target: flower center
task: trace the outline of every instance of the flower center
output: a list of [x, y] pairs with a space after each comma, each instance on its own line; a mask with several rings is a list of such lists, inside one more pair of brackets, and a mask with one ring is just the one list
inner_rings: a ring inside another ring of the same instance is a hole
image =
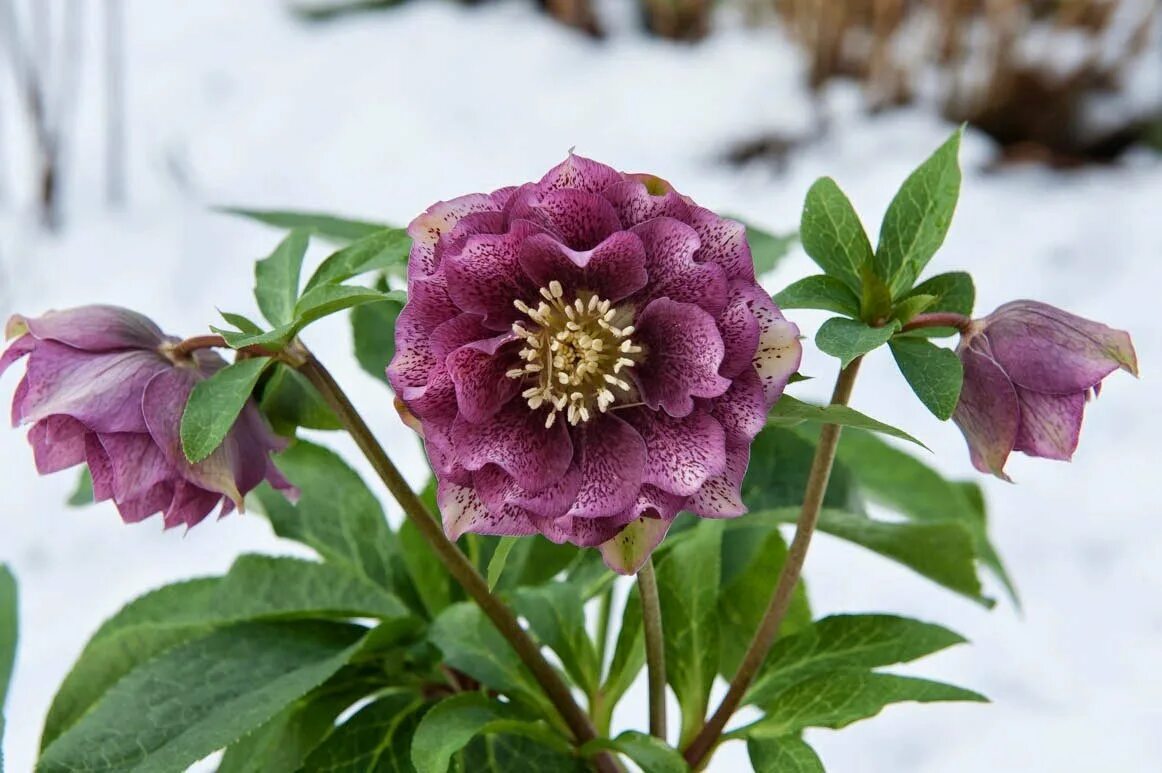
[[538, 291], [543, 299], [535, 308], [518, 299], [513, 304], [534, 323], [530, 329], [523, 320], [514, 323], [511, 330], [525, 342], [519, 353], [524, 365], [507, 371], [508, 378], [535, 380], [535, 384], [521, 392], [532, 410], [545, 406], [550, 410], [545, 423], [546, 428], [551, 427], [561, 412], [572, 426], [587, 421], [596, 412], [606, 412], [618, 398], [615, 389], [624, 397], [633, 393], [633, 388], [620, 371], [634, 366], [642, 350], [629, 336], [635, 331], [632, 325], [621, 326], [630, 321], [630, 310], [612, 308], [610, 301], [583, 290], [571, 302], [565, 300], [561, 282], [554, 280]]

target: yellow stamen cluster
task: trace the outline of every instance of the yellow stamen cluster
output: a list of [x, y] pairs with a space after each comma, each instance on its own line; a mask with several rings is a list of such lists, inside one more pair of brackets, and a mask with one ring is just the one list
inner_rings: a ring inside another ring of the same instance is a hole
[[507, 371], [508, 378], [536, 381], [521, 393], [531, 409], [549, 408], [545, 426], [551, 428], [560, 412], [572, 426], [587, 421], [596, 411], [604, 413], [618, 399], [613, 390], [618, 389], [624, 396], [632, 393], [633, 388], [620, 371], [635, 366], [635, 357], [643, 351], [629, 336], [635, 331], [632, 325], [618, 326], [628, 321], [628, 312], [613, 308], [610, 302], [584, 290], [570, 301], [565, 299], [561, 282], [554, 280], [539, 290], [542, 299], [535, 308], [518, 299], [514, 301], [515, 307], [535, 325], [527, 328], [523, 320], [514, 323], [511, 330], [525, 342], [519, 353], [524, 366]]

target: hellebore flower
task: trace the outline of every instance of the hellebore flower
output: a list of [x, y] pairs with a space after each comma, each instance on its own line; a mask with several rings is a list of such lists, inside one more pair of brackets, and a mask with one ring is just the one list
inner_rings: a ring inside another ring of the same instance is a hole
[[962, 337], [958, 350], [965, 371], [960, 399], [953, 418], [965, 436], [975, 468], [1008, 480], [1003, 468], [1010, 453], [1016, 450], [1035, 457], [1069, 460], [1077, 446], [1085, 405], [1090, 396], [1099, 393], [1102, 380], [1118, 367], [1137, 376], [1137, 359], [1129, 334], [1035, 301], [1022, 300], [1005, 304], [984, 319], [973, 321]]
[[166, 336], [146, 317], [120, 307], [92, 305], [64, 311], [51, 311], [36, 319], [15, 315], [8, 321], [6, 335], [16, 339], [0, 359], [0, 375], [19, 358], [28, 356], [26, 375], [17, 387], [12, 406], [12, 425], [31, 424], [29, 435], [38, 472], [44, 475], [87, 462], [96, 500], [112, 499], [125, 522], [136, 522], [163, 511], [165, 527], [197, 525], [220, 502], [223, 515], [242, 505], [243, 496], [264, 480], [283, 490], [290, 487], [270, 461], [269, 453], [282, 447], [252, 402], [246, 405], [220, 448], [199, 464], [188, 463], [181, 449], [178, 426], [193, 385], [226, 365], [223, 359], [208, 349], [181, 356], [173, 350], [178, 339]]
[[632, 559], [605, 558], [617, 571], [634, 572], [681, 509], [710, 518], [730, 518], [745, 512], [739, 493], [753, 440], [801, 359], [797, 327], [786, 320], [756, 281], [744, 227], [698, 206], [657, 177], [621, 173], [597, 162], [572, 155], [537, 182], [437, 203], [411, 223], [412, 248], [408, 272], [409, 299], [396, 324], [396, 352], [387, 372], [409, 424], [420, 431], [438, 480], [438, 501], [450, 539], [467, 532], [503, 535], [543, 534], [554, 541], [599, 546], [641, 518], [653, 525]]

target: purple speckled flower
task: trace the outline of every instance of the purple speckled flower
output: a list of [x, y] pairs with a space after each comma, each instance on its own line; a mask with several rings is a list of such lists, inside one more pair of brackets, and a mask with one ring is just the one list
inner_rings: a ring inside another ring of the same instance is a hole
[[606, 543], [640, 518], [653, 526], [633, 531], [650, 542], [625, 559], [605, 550], [606, 559], [617, 571], [634, 572], [680, 510], [719, 519], [744, 513], [739, 491], [752, 441], [801, 359], [798, 332], [757, 284], [743, 226], [699, 207], [658, 177], [623, 173], [573, 154], [535, 183], [435, 204], [410, 224], [409, 300], [396, 325], [396, 354], [387, 372], [410, 424], [421, 432], [438, 479], [438, 498], [447, 534], [454, 539], [466, 532], [507, 535], [543, 534], [556, 541], [592, 547]]
[[213, 351], [199, 350], [188, 356], [176, 356], [172, 350], [178, 340], [164, 335], [149, 318], [118, 307], [94, 305], [27, 318], [17, 314], [7, 322], [6, 336], [15, 340], [0, 359], [0, 375], [15, 361], [27, 355], [27, 373], [16, 389], [12, 409], [13, 425], [32, 424], [29, 435], [38, 471], [43, 475], [86, 462], [91, 472], [95, 500], [112, 499], [125, 522], [137, 522], [162, 511], [166, 528], [199, 523], [221, 502], [223, 515], [242, 505], [243, 496], [264, 480], [283, 490], [290, 487], [270, 461], [269, 454], [283, 445], [270, 432], [254, 404], [248, 402], [222, 446], [201, 463], [191, 465], [180, 450], [179, 422], [193, 385], [226, 365]]
[[1137, 376], [1137, 360], [1129, 334], [1038, 302], [1023, 300], [1006, 304], [984, 319], [974, 321], [963, 337], [957, 350], [964, 366], [963, 390], [953, 418], [966, 437], [975, 468], [1008, 480], [1003, 468], [1010, 453], [1016, 450], [1035, 457], [1069, 460], [1077, 446], [1085, 405], [1090, 395], [1099, 393], [1102, 380], [1119, 367]]

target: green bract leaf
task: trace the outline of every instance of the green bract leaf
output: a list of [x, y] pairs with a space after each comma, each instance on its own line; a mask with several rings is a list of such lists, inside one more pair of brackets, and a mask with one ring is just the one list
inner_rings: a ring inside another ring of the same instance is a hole
[[776, 235], [732, 215], [730, 218], [744, 224], [746, 231], [746, 237], [750, 248], [756, 276], [760, 276], [774, 269], [777, 265], [787, 254], [796, 241], [798, 237], [795, 233]]
[[973, 310], [975, 299], [975, 290], [973, 281], [970, 275], [964, 272], [951, 272], [933, 276], [917, 285], [906, 297], [933, 295], [935, 299], [927, 310], [937, 312], [952, 312], [970, 316]]
[[924, 294], [911, 294], [895, 304], [892, 310], [892, 317], [903, 326], [917, 315], [928, 309], [936, 300], [936, 296]]
[[820, 350], [840, 359], [842, 367], [846, 367], [851, 361], [885, 344], [899, 328], [899, 323], [894, 321], [881, 327], [870, 327], [858, 321], [838, 317], [827, 320], [820, 328], [816, 336], [816, 344]]
[[757, 722], [732, 734], [738, 736], [764, 738], [778, 738], [797, 733], [809, 727], [842, 728], [857, 721], [875, 716], [887, 706], [898, 702], [920, 702], [961, 701], [988, 702], [983, 696], [975, 692], [954, 686], [918, 678], [876, 673], [863, 670], [849, 670], [825, 673], [798, 682], [772, 698], [767, 715]]
[[569, 743], [541, 723], [535, 721], [509, 704], [505, 704], [479, 693], [466, 693], [453, 696], [442, 701], [426, 714], [416, 730], [411, 749], [411, 759], [418, 773], [446, 773], [454, 756], [478, 735], [498, 733], [522, 735], [533, 739], [564, 754], [570, 753]]
[[135, 669], [110, 689], [95, 706], [45, 749], [37, 769], [46, 772], [151, 770], [155, 771], [181, 771], [261, 725], [288, 704], [326, 680], [346, 663], [366, 628], [343, 624], [305, 623], [262, 624], [253, 623], [229, 627], [174, 647]]
[[940, 626], [891, 615], [867, 614], [863, 615], [838, 615], [825, 618], [793, 635], [781, 637], [770, 652], [760, 675], [746, 695], [746, 702], [766, 707], [771, 704], [775, 697], [793, 685], [812, 677], [839, 670], [868, 669], [909, 662], [966, 641], [962, 636]]
[[[394, 353], [395, 326], [397, 318], [404, 305], [404, 299], [395, 298], [361, 305], [351, 309], [351, 321], [355, 356], [363, 370], [379, 380], [386, 383], [386, 368]], [[377, 289], [387, 291], [386, 283], [377, 283]]]
[[672, 547], [656, 567], [663, 624], [667, 680], [673, 688], [682, 712], [682, 745], [692, 738], [705, 718], [710, 688], [718, 672], [720, 635], [717, 615], [722, 533], [722, 521], [704, 520], [695, 525], [691, 535]]
[[300, 372], [289, 366], [280, 363], [275, 365], [272, 372], [261, 386], [260, 409], [278, 434], [292, 436], [298, 427], [323, 430], [336, 430], [342, 428], [342, 424], [317, 391]]
[[822, 762], [812, 748], [802, 740], [794, 736], [782, 737], [752, 737], [747, 740], [748, 754], [755, 773], [826, 773]]
[[860, 220], [850, 202], [834, 180], [825, 176], [816, 181], [808, 191], [801, 220], [800, 237], [807, 254], [829, 275], [837, 278], [855, 293], [861, 292], [861, 269], [872, 261], [872, 249]]
[[270, 323], [276, 326], [291, 322], [298, 295], [301, 267], [309, 243], [310, 231], [296, 227], [284, 239], [269, 257], [256, 262], [254, 294], [259, 308]]
[[84, 465], [77, 477], [77, 481], [74, 489], [66, 501], [66, 504], [72, 507], [80, 507], [93, 503], [94, 499], [93, 486], [91, 474], [88, 467]]
[[582, 755], [589, 757], [602, 750], [609, 750], [623, 753], [635, 762], [642, 770], [651, 773], [687, 773], [690, 769], [680, 753], [658, 738], [636, 731], [626, 731], [612, 739], [594, 739], [581, 748]]
[[400, 272], [406, 265], [411, 244], [411, 240], [404, 228], [384, 228], [361, 238], [327, 258], [319, 267], [306, 285], [306, 292], [324, 285], [336, 285], [360, 274], [376, 271]]
[[891, 351], [901, 372], [921, 402], [939, 419], [947, 420], [955, 410], [960, 394], [963, 378], [963, 367], [957, 354], [952, 350], [936, 346], [924, 339], [903, 337], [890, 342]]
[[845, 405], [836, 405], [820, 406], [802, 402], [791, 396], [783, 394], [768, 415], [768, 422], [783, 426], [789, 426], [806, 421], [872, 430], [914, 443], [925, 448], [924, 444], [906, 432], [869, 417]]
[[586, 630], [582, 600], [574, 585], [561, 583], [557, 583], [534, 588], [521, 588], [515, 594], [513, 606], [518, 614], [528, 620], [529, 626], [538, 640], [556, 653], [570, 678], [587, 694], [592, 694], [600, 677], [596, 652]]
[[279, 228], [298, 228], [307, 229], [323, 238], [340, 242], [351, 242], [390, 227], [387, 225], [317, 213], [269, 210], [260, 210], [231, 207], [220, 207], [217, 211], [249, 218]]
[[489, 590], [494, 590], [504, 571], [509, 554], [516, 543], [521, 538], [515, 537], [502, 537], [499, 542], [488, 563], [487, 578]]
[[414, 733], [431, 706], [413, 691], [396, 690], [382, 694], [336, 728], [309, 756], [301, 770], [352, 773], [368, 771], [411, 771], [411, 749]]
[[774, 300], [781, 309], [805, 308], [826, 310], [853, 317], [860, 316], [860, 299], [849, 287], [836, 277], [825, 275], [814, 275], [798, 280], [774, 296]]
[[959, 148], [963, 129], [959, 129], [943, 145], [908, 177], [889, 206], [881, 226], [879, 243], [874, 260], [876, 274], [890, 285], [893, 297], [907, 291], [943, 242], [951, 222], [958, 198], [961, 176], [958, 160]]
[[272, 361], [264, 356], [240, 360], [220, 370], [207, 379], [200, 381], [194, 386], [181, 419], [180, 432], [184, 455], [192, 463], [198, 463], [204, 460], [220, 446], [252, 393], [259, 378]]

